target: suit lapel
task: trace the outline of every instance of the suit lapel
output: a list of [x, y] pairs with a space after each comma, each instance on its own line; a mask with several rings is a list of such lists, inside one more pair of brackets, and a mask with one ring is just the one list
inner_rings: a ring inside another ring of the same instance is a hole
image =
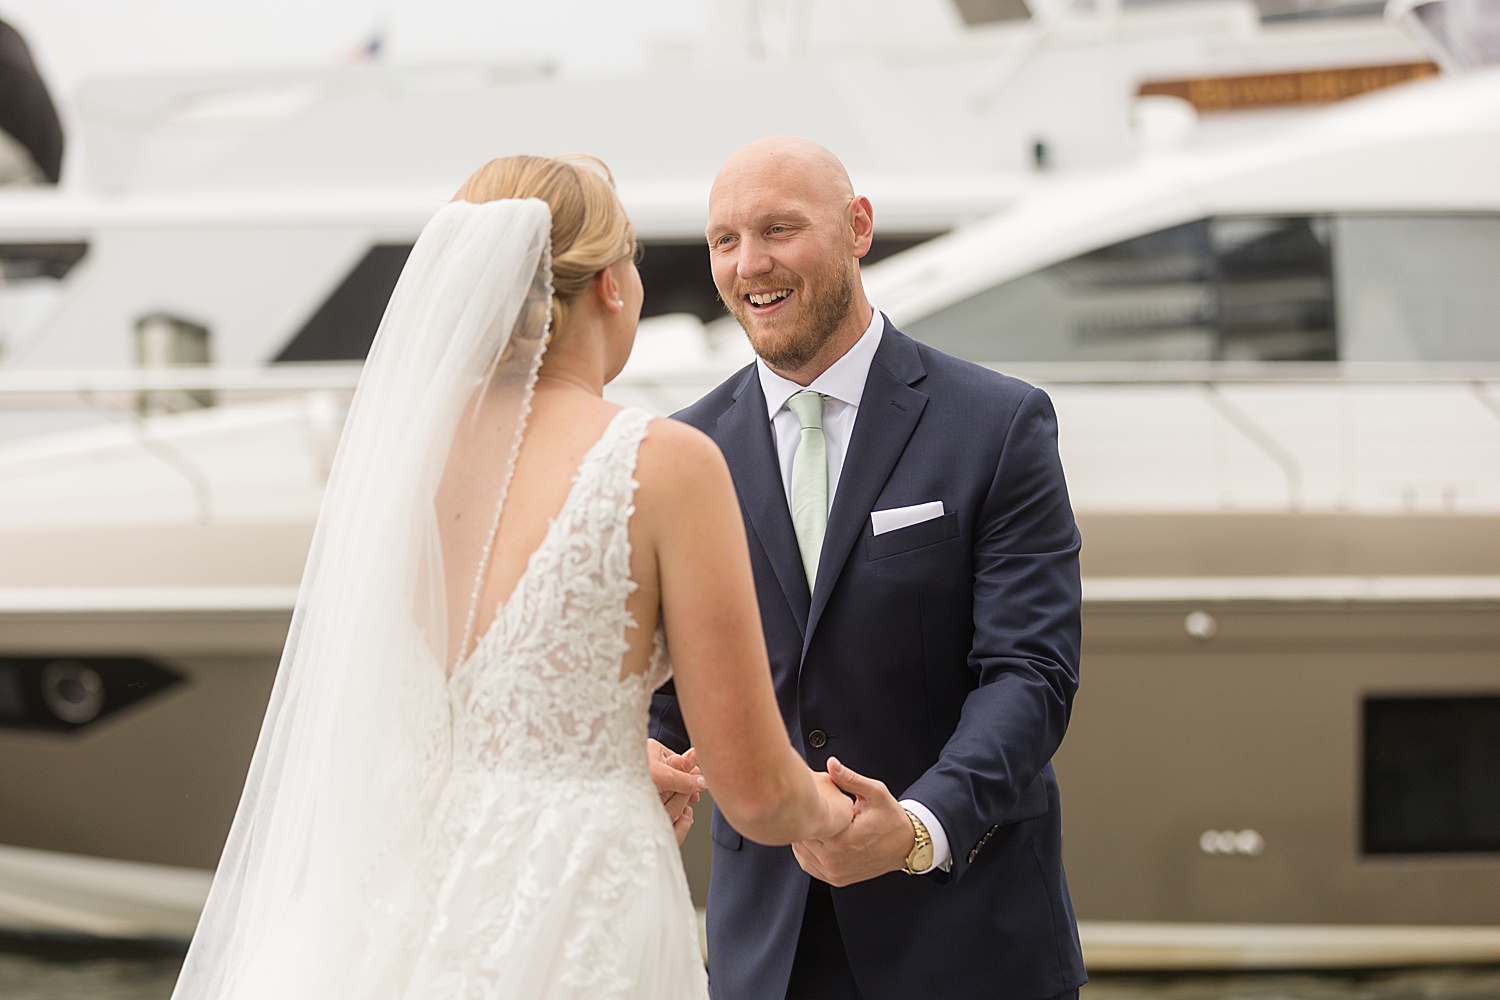
[[735, 396], [735, 402], [720, 415], [716, 426], [718, 442], [729, 466], [740, 500], [755, 534], [770, 561], [800, 629], [806, 636], [810, 594], [788, 506], [763, 392], [752, 364]]
[[[915, 345], [887, 321], [880, 345], [871, 364], [829, 518], [804, 637], [804, 656], [831, 593], [856, 541], [864, 531], [874, 505], [916, 426], [929, 397], [911, 386], [926, 375]], [[792, 552], [797, 552], [793, 535]]]

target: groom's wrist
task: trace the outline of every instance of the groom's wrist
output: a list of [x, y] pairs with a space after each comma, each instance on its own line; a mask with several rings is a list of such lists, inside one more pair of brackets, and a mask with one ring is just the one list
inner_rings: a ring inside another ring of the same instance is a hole
[[901, 799], [899, 805], [920, 819], [932, 840], [933, 846], [933, 860], [931, 866], [917, 874], [928, 874], [935, 870], [949, 870], [951, 866], [951, 851], [946, 831], [937, 817], [926, 805], [914, 799]]
[[933, 846], [931, 837], [925, 825], [917, 815], [909, 810], [904, 810], [912, 828], [912, 844], [904, 859], [901, 870], [908, 875], [922, 874], [930, 870], [933, 860]]

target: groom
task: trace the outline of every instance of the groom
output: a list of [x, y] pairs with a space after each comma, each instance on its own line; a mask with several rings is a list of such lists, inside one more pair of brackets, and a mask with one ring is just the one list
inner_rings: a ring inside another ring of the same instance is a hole
[[[829, 150], [783, 135], [751, 143], [726, 162], [712, 187], [707, 235], [718, 292], [745, 330], [760, 359], [675, 416], [714, 437], [729, 463], [743, 509], [773, 679], [788, 731], [815, 770], [837, 757], [833, 780], [857, 799], [854, 823], [836, 839], [769, 849], [744, 839], [714, 810], [710, 831], [714, 846], [708, 917], [711, 989], [716, 1000], [913, 1000], [917, 998], [1073, 999], [1086, 979], [1061, 858], [1059, 791], [1050, 762], [1064, 735], [1078, 678], [1080, 623], [1079, 543], [1057, 450], [1055, 413], [1044, 391], [930, 349], [900, 334], [866, 299], [858, 266], [873, 238], [872, 210]], [[679, 753], [690, 741], [670, 683], [654, 696], [650, 735]]]

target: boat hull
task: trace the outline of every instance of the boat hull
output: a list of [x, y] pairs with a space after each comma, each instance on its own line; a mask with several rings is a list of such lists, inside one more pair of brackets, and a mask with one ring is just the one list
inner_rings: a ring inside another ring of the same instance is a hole
[[[1500, 692], [1500, 599], [1170, 600], [1149, 589], [1142, 601], [1088, 580], [1082, 689], [1056, 766], [1063, 792], [1065, 858], [1078, 917], [1088, 921], [1407, 925], [1500, 923], [1500, 856], [1490, 854], [1371, 855], [1361, 851], [1361, 704], [1368, 695]], [[6, 653], [135, 653], [181, 675], [182, 682], [79, 732], [0, 731], [0, 844], [203, 872], [214, 867], [228, 830], [264, 712], [289, 614], [285, 611], [10, 616], [0, 629]], [[702, 822], [684, 851], [698, 900], [706, 898], [709, 856]], [[1253, 831], [1262, 840], [1259, 851], [1204, 851], [1204, 833]], [[1211, 616], [1217, 627], [1211, 639], [1190, 635], [1184, 623], [1195, 612]]]

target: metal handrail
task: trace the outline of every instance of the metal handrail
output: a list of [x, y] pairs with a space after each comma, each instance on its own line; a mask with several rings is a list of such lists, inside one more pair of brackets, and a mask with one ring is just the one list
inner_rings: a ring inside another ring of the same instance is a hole
[[206, 525], [214, 522], [214, 500], [211, 478], [188, 454], [158, 433], [146, 415], [149, 408], [178, 409], [176, 402], [189, 401], [185, 409], [197, 409], [204, 404], [193, 401], [193, 394], [210, 392], [214, 403], [245, 403], [301, 396], [309, 401], [307, 416], [315, 445], [321, 444], [319, 463], [325, 478], [332, 461], [332, 448], [326, 428], [319, 426], [319, 415], [330, 407], [339, 408], [338, 396], [352, 396], [363, 365], [341, 363], [292, 365], [257, 368], [218, 368], [203, 366], [107, 370], [0, 370], [0, 412], [86, 410], [123, 431], [138, 447], [183, 479], [193, 493], [198, 523]]
[[1301, 467], [1295, 455], [1288, 449], [1270, 432], [1254, 421], [1252, 417], [1222, 394], [1214, 383], [1203, 383], [1200, 387], [1204, 399], [1213, 409], [1281, 469], [1287, 480], [1288, 504], [1292, 511], [1300, 510], [1303, 503], [1303, 479]]
[[987, 368], [1043, 384], [1214, 384], [1238, 383], [1257, 384], [1471, 384], [1500, 383], [1500, 363], [1473, 362], [1088, 362], [1042, 363], [986, 363]]
[[360, 363], [332, 363], [291, 364], [249, 368], [195, 366], [149, 369], [79, 370], [62, 369], [0, 370], [0, 409], [98, 409], [113, 397], [122, 397], [119, 404], [132, 407], [140, 394], [212, 392], [237, 402], [312, 392], [353, 393], [363, 367]]
[[[993, 362], [984, 366], [1037, 383], [1060, 385], [1127, 384], [1424, 384], [1500, 385], [1500, 363], [1433, 362]], [[120, 393], [213, 391], [249, 397], [321, 390], [352, 392], [363, 366], [356, 362], [280, 364], [258, 367], [195, 367], [93, 370], [75, 369], [0, 369], [0, 407], [13, 409], [19, 397], [76, 396], [81, 393]], [[689, 385], [722, 381], [736, 369], [723, 366], [623, 376], [619, 384], [632, 386]]]
[[[1118, 385], [1295, 384], [1457, 384], [1500, 386], [1500, 363], [1482, 362], [986, 362], [983, 367], [1041, 385]], [[721, 381], [739, 367], [712, 366], [702, 368], [620, 377], [618, 384], [632, 386], [680, 386]]]

